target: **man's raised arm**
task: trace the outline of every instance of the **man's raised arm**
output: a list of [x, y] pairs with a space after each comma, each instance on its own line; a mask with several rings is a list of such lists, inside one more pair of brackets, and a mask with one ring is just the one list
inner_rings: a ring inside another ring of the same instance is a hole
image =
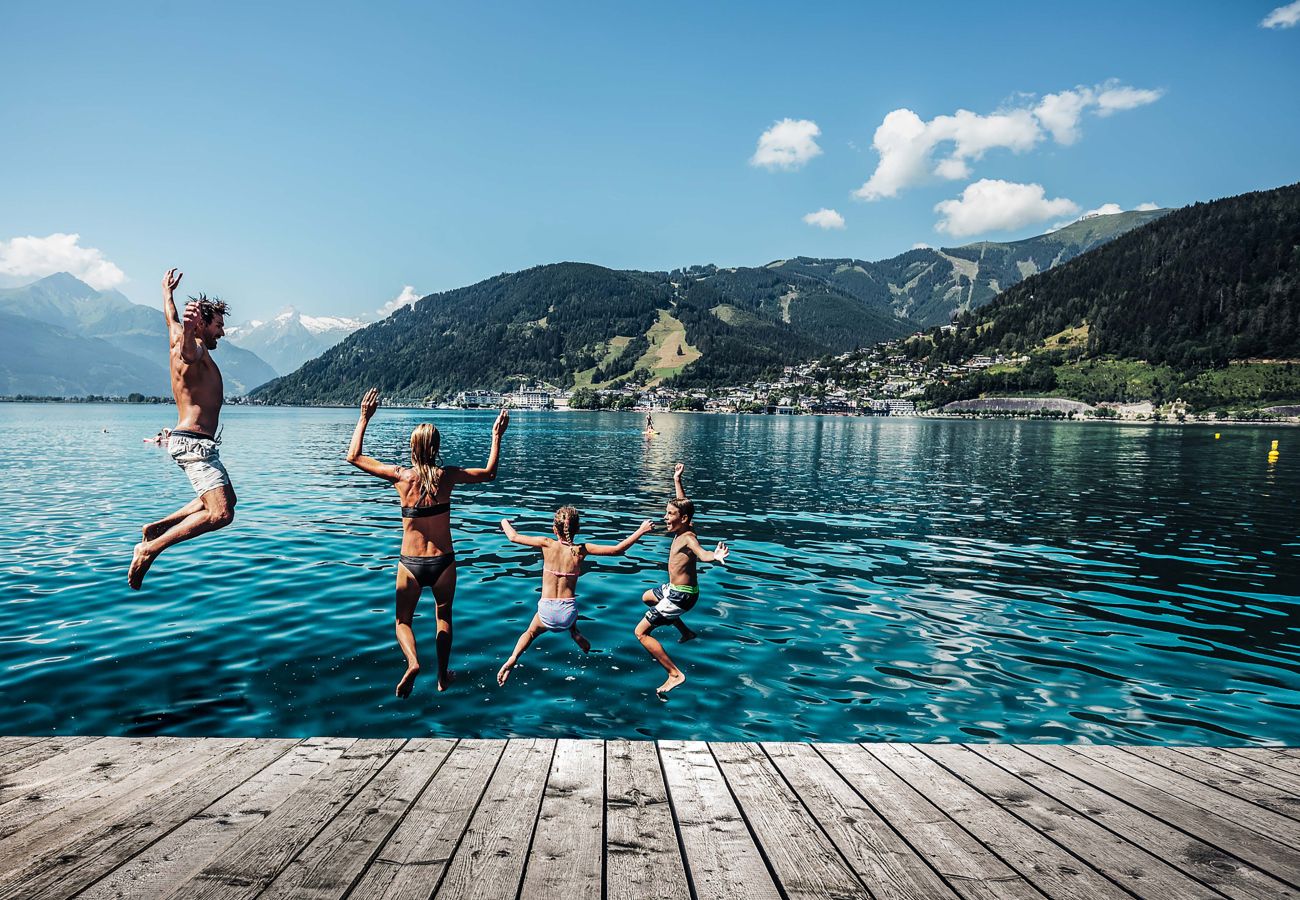
[[181, 327], [182, 322], [174, 301], [174, 291], [181, 281], [183, 274], [172, 267], [165, 274], [162, 281], [163, 307], [170, 334]]

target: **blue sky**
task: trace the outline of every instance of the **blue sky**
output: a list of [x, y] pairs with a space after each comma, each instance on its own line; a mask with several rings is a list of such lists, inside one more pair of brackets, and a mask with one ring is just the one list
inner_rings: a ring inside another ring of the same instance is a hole
[[[735, 4], [334, 4], [1, 4], [0, 276], [12, 284], [65, 261], [143, 303], [156, 303], [157, 280], [170, 264], [186, 269], [185, 287], [227, 296], [238, 319], [266, 317], [288, 303], [317, 315], [372, 312], [410, 286], [421, 295], [537, 264], [568, 260], [654, 270], [692, 264], [752, 265], [795, 255], [880, 259], [922, 243], [938, 246], [1030, 236], [1104, 204], [1176, 206], [1300, 180], [1300, 26], [1260, 25], [1279, 3], [1015, 4]], [[872, 142], [914, 128], [891, 164], [912, 176], [875, 178], [883, 154]], [[777, 156], [791, 167], [754, 164], [760, 134], [789, 118]], [[840, 214], [843, 228], [809, 225], [803, 218], [825, 208]], [[1060, 99], [1053, 118], [1042, 104], [1048, 94]], [[854, 196], [872, 180], [876, 199]]]

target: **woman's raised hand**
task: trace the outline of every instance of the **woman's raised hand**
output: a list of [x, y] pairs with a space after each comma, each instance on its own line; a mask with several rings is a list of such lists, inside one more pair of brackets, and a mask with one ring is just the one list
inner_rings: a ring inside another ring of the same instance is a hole
[[647, 519], [642, 522], [638, 529], [638, 533], [644, 534], [653, 530], [655, 524], [653, 520]]
[[499, 412], [498, 416], [493, 425], [493, 435], [499, 437], [503, 435], [507, 429], [509, 422], [509, 414], [508, 409], [502, 408]]
[[375, 413], [379, 405], [380, 399], [378, 389], [371, 388], [364, 396], [361, 402], [361, 414], [362, 418], [369, 420]]

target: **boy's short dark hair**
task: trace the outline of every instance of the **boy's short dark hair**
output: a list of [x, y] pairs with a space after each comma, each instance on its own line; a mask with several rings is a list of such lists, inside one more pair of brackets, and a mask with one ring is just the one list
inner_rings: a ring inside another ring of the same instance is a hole
[[693, 501], [689, 499], [681, 499], [675, 498], [668, 501], [668, 503], [678, 510], [683, 517], [689, 520], [693, 519], [695, 509]]
[[209, 298], [205, 293], [200, 293], [197, 298], [192, 296], [188, 299], [199, 304], [200, 313], [205, 323], [210, 323], [215, 316], [219, 314], [225, 317], [229, 312], [229, 307], [227, 303], [215, 296]]

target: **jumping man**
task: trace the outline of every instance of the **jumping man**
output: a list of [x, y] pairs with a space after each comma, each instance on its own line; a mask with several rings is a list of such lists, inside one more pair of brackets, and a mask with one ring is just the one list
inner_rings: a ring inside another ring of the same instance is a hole
[[171, 383], [178, 414], [178, 423], [167, 439], [168, 452], [188, 477], [198, 498], [171, 514], [142, 528], [143, 540], [135, 546], [128, 576], [129, 587], [138, 591], [150, 566], [162, 551], [173, 545], [224, 527], [233, 521], [236, 498], [228, 473], [218, 457], [218, 422], [223, 399], [223, 381], [211, 353], [224, 333], [224, 316], [228, 309], [226, 302], [201, 294], [186, 304], [183, 320], [177, 313], [173, 295], [183, 275], [175, 269], [168, 270], [162, 281], [163, 307], [169, 330]]

